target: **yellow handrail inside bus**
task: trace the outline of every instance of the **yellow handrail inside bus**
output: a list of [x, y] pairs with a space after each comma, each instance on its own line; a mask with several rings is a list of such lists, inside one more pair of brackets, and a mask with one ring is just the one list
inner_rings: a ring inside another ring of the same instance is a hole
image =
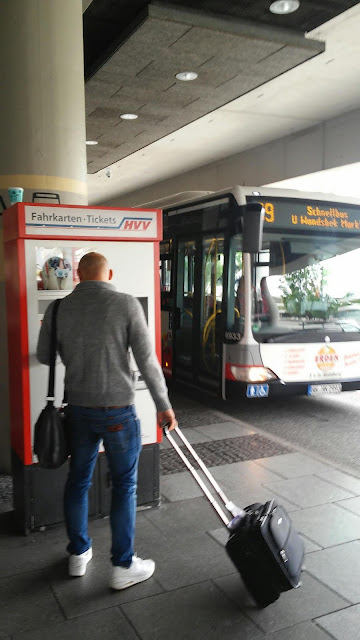
[[[204, 327], [203, 332], [203, 345], [205, 345], [207, 341], [208, 337], [208, 328], [210, 331], [210, 326], [211, 322], [215, 320], [217, 314], [222, 313], [222, 309], [217, 309], [216, 312], [211, 315], [207, 321]], [[240, 314], [238, 310], [234, 306], [234, 310], [238, 318], [239, 316], [240, 318]]]
[[208, 337], [208, 328], [209, 328], [211, 323], [215, 318], [218, 313], [221, 313], [221, 309], [218, 309], [210, 316], [205, 325], [203, 331], [203, 344], [204, 346], [207, 341]]

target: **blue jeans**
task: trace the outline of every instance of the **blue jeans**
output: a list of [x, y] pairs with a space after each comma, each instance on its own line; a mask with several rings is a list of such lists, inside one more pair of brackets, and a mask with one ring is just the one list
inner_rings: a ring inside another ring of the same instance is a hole
[[95, 408], [68, 405], [66, 412], [69, 423], [71, 456], [69, 473], [65, 488], [64, 504], [67, 533], [70, 541], [67, 549], [70, 554], [80, 555], [91, 547], [92, 542], [88, 535], [88, 492], [97, 457], [99, 444], [102, 438], [112, 479], [112, 494], [110, 518], [112, 537], [112, 563], [116, 566], [129, 567], [132, 561], [135, 531], [137, 478], [138, 464], [141, 447], [141, 439], [140, 424], [133, 405], [117, 409]]

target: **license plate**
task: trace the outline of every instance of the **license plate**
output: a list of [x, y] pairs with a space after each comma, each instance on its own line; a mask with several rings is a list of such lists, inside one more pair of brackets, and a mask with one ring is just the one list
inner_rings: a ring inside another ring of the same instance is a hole
[[334, 384], [329, 384], [309, 385], [307, 390], [308, 395], [315, 396], [328, 394], [339, 393], [342, 391], [342, 383], [332, 383]]

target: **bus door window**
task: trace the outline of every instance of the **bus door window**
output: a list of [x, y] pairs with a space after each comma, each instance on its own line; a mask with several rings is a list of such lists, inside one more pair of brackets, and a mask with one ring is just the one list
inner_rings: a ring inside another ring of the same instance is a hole
[[172, 261], [171, 256], [171, 242], [161, 242], [160, 268], [160, 276], [161, 292], [169, 293], [171, 290]]
[[212, 375], [219, 374], [221, 350], [221, 336], [219, 331], [219, 327], [221, 323], [219, 316], [222, 312], [223, 288], [224, 250], [224, 241], [223, 236], [203, 239], [202, 274], [201, 302], [200, 317], [201, 362], [201, 369]]
[[160, 243], [160, 280], [161, 302], [161, 333], [162, 355], [162, 364], [164, 371], [167, 376], [171, 375], [172, 369], [172, 321], [173, 301], [172, 268], [173, 262], [172, 255], [173, 249], [171, 241], [165, 241]]
[[192, 336], [194, 287], [195, 277], [195, 260], [196, 250], [194, 241], [180, 241], [178, 247], [176, 310], [177, 315], [176, 324], [176, 362], [181, 365], [188, 367], [192, 366], [193, 352], [193, 340]]
[[237, 236], [233, 236], [230, 240], [229, 259], [228, 298], [226, 325], [226, 333], [231, 334], [242, 335], [243, 331], [244, 315], [244, 284], [243, 267], [242, 244], [241, 237]]

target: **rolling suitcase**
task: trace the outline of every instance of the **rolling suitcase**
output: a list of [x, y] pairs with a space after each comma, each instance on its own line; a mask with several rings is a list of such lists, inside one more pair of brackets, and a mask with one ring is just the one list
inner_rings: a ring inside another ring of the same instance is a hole
[[264, 504], [257, 503], [241, 509], [228, 499], [180, 429], [176, 426], [175, 431], [223, 502], [226, 510], [234, 517], [230, 520], [227, 516], [176, 442], [165, 426], [164, 432], [167, 438], [193, 476], [207, 498], [230, 533], [226, 546], [227, 553], [239, 572], [246, 587], [258, 606], [263, 608], [276, 601], [282, 592], [299, 587], [304, 558], [304, 547], [303, 542], [293, 525], [285, 509], [274, 500], [269, 501]]

